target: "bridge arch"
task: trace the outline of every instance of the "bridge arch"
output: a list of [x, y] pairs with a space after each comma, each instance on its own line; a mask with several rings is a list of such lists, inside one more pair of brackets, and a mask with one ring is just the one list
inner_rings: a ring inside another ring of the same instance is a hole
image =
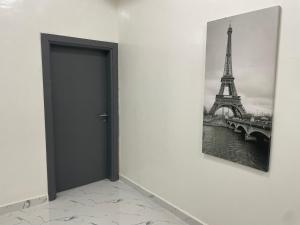
[[256, 141], [256, 144], [258, 148], [266, 151], [270, 151], [271, 136], [270, 138], [266, 133], [259, 131], [254, 131], [250, 133], [250, 136], [254, 137]]
[[236, 124], [232, 122], [229, 122], [229, 127], [233, 129], [237, 128], [236, 127]]
[[249, 134], [247, 132], [247, 128], [245, 126], [241, 125], [238, 125], [237, 123], [236, 130], [240, 130], [243, 134]]
[[269, 134], [265, 131], [261, 130], [256, 130], [252, 131], [248, 134], [255, 137], [265, 138], [268, 139], [270, 139], [270, 138]]

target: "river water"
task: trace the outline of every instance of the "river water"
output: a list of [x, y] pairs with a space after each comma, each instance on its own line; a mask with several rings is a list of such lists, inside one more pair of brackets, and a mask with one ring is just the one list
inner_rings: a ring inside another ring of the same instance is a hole
[[270, 150], [269, 143], [261, 143], [253, 141], [251, 142], [245, 141], [242, 134], [236, 133], [232, 130], [228, 128], [223, 127], [209, 126], [203, 125], [203, 153], [204, 153], [218, 157], [232, 161], [261, 170], [266, 171], [268, 170], [269, 162], [269, 152]]

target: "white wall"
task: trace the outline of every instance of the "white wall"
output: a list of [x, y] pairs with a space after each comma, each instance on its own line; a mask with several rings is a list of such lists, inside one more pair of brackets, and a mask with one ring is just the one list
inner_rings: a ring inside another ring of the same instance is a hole
[[[300, 146], [299, 142], [300, 88], [300, 44], [300, 0], [229, 0], [225, 1], [221, 0], [121, 0], [119, 9], [120, 27], [120, 75], [120, 133], [121, 173], [201, 220], [210, 225], [300, 225]], [[203, 96], [206, 32], [206, 22], [220, 18], [267, 7], [282, 5], [282, 15], [274, 123], [271, 158], [270, 173], [265, 173], [223, 160], [201, 154]]]
[[40, 32], [72, 36], [107, 41], [118, 41], [118, 32], [117, 11], [114, 1], [109, 0], [0, 0], [0, 76], [0, 202], [0, 206], [47, 194], [46, 157], [44, 123], [43, 94], [40, 37]]

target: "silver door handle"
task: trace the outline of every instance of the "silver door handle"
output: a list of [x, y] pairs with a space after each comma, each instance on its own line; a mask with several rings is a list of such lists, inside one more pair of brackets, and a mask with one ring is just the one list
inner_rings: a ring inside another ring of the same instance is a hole
[[107, 118], [109, 116], [105, 113], [101, 114], [100, 114], [95, 117], [97, 118]]

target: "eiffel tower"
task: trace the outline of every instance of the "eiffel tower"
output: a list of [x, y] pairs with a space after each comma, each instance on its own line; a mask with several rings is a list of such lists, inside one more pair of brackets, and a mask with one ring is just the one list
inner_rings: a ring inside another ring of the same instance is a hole
[[[241, 98], [237, 93], [236, 87], [235, 87], [233, 74], [232, 67], [232, 56], [231, 41], [232, 31], [233, 31], [231, 26], [230, 24], [227, 33], [228, 37], [227, 41], [227, 45], [225, 62], [224, 71], [223, 75], [221, 79], [221, 86], [219, 92], [216, 96], [215, 101], [212, 107], [209, 112], [210, 115], [214, 115], [217, 110], [221, 108], [226, 107], [232, 110], [234, 116], [239, 117], [243, 117], [243, 115], [247, 113], [246, 112], [241, 102]], [[225, 88], [228, 88], [228, 94], [226, 95], [224, 94], [225, 90]]]

